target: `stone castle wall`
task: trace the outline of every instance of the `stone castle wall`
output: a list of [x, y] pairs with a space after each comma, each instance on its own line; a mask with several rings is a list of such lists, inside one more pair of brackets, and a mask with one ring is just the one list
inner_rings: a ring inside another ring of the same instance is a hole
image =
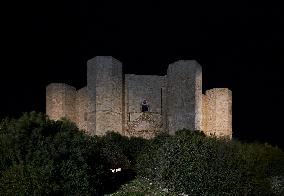
[[209, 113], [208, 106], [209, 108], [208, 101], [208, 97], [206, 95], [202, 94], [202, 117], [201, 130], [203, 130], [207, 135], [211, 134], [207, 132], [209, 132], [208, 125], [208, 123], [209, 115], [211, 115], [210, 118], [215, 118], [215, 114], [211, 114]]
[[[162, 87], [164, 87], [165, 81], [165, 76], [145, 75], [125, 74], [125, 101], [126, 105], [125, 112], [126, 116], [125, 121], [126, 132], [131, 135], [131, 134], [136, 133], [143, 134], [147, 137], [152, 137], [154, 132], [158, 132], [162, 126], [162, 101]], [[143, 116], [143, 112], [141, 112], [141, 104], [144, 99], [146, 99], [149, 105], [149, 110], [148, 114]]]
[[60, 83], [52, 83], [47, 86], [46, 91], [46, 114], [51, 118], [49, 119], [58, 120], [63, 117], [67, 118], [73, 121], [74, 122], [76, 122], [76, 110], [74, 106], [75, 106], [76, 98], [76, 89], [73, 87], [69, 85]]
[[229, 89], [223, 88], [213, 88], [215, 89], [207, 90], [205, 95], [203, 95], [203, 107], [202, 130], [206, 133], [204, 134], [211, 135], [209, 134], [215, 135], [219, 137], [222, 136], [232, 138], [232, 93]]
[[[187, 60], [183, 60], [170, 64], [167, 71], [167, 75], [163, 76], [147, 75], [123, 74], [122, 69], [122, 63], [110, 56], [100, 56], [89, 60], [87, 64], [87, 86], [78, 90], [70, 85], [58, 83], [53, 83], [47, 86], [46, 91], [46, 113], [52, 120], [58, 120], [63, 117], [67, 118], [76, 123], [79, 128], [84, 130], [91, 135], [102, 135], [109, 131], [115, 131], [128, 136], [140, 136], [146, 138], [150, 138], [160, 131], [164, 131], [174, 134], [178, 129], [202, 130], [208, 135], [224, 136], [232, 138], [232, 93], [229, 89], [223, 88], [216, 88], [206, 91], [205, 95], [202, 94], [202, 67], [195, 61]], [[148, 112], [141, 112], [141, 102], [146, 99], [150, 107]]]
[[156, 113], [161, 114], [161, 110], [162, 96], [161, 98], [162, 93], [161, 90], [164, 83], [164, 76], [146, 75], [142, 75], [126, 74], [125, 77], [125, 87], [127, 90], [126, 98], [128, 110], [128, 113], [140, 113], [141, 111], [141, 102], [145, 99], [147, 100], [150, 106], [150, 110], [152, 113]]
[[162, 84], [162, 106], [161, 110], [162, 120], [162, 130], [166, 131], [168, 129], [167, 116], [167, 76], [164, 76], [164, 82]]
[[89, 121], [93, 122], [88, 126], [92, 127], [92, 132], [98, 135], [103, 135], [107, 131], [115, 131], [121, 133], [123, 132], [122, 127], [123, 122], [122, 113], [122, 88], [123, 90], [122, 83], [122, 63], [110, 56], [103, 57], [99, 56], [101, 57], [96, 57], [88, 61], [87, 80], [87, 90], [90, 98], [91, 104], [91, 109], [89, 117]]
[[200, 65], [195, 61], [178, 61], [174, 63], [169, 65], [167, 73], [167, 128], [170, 134], [174, 134], [177, 130], [185, 128], [192, 130], [201, 129], [201, 122], [200, 118], [202, 115], [202, 88], [202, 70]]
[[76, 123], [79, 129], [86, 130], [88, 129], [88, 123], [87, 125], [88, 119], [88, 106], [89, 102], [87, 90], [87, 87], [83, 87], [85, 88], [82, 88], [77, 91], [76, 102], [75, 108], [76, 108], [77, 119]]

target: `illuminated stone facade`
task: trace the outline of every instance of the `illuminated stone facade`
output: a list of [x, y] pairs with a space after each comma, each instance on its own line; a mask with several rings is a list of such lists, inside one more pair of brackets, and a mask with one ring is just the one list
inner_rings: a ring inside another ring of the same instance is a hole
[[203, 130], [206, 135], [215, 135], [219, 137], [222, 136], [226, 136], [230, 138], [232, 138], [232, 93], [229, 89], [225, 88], [213, 88], [215, 89], [207, 90], [205, 95], [202, 95], [202, 126], [201, 130]]
[[[100, 56], [90, 59], [87, 63], [87, 86], [76, 91], [75, 88], [66, 84], [56, 83], [49, 84], [46, 89], [46, 112], [50, 119], [58, 120], [63, 117], [67, 118], [76, 123], [79, 128], [86, 131], [89, 135], [102, 135], [109, 131], [114, 131], [127, 136], [134, 136], [147, 138], [151, 138], [156, 134], [163, 131], [173, 134], [179, 129], [202, 130], [208, 135], [212, 134], [219, 136], [232, 137], [232, 95], [230, 89], [220, 88], [216, 88], [206, 91], [205, 95], [202, 94], [202, 68], [196, 61], [190, 60], [183, 60], [170, 64], [166, 76], [147, 75], [123, 74], [122, 67], [122, 63], [110, 56]], [[142, 103], [145, 99], [146, 103], [146, 111], [142, 112]]]

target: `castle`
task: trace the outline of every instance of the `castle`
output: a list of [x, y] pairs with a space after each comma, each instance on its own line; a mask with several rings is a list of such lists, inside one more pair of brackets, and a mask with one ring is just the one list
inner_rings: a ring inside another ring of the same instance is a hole
[[87, 86], [78, 90], [72, 86], [62, 83], [52, 83], [47, 86], [46, 91], [46, 113], [51, 119], [56, 120], [64, 117], [76, 123], [79, 128], [86, 131], [89, 135], [102, 135], [109, 131], [114, 131], [126, 136], [138, 136], [146, 138], [152, 138], [157, 132], [166, 131], [170, 134], [174, 134], [176, 131], [184, 128], [192, 130], [201, 130], [207, 135], [211, 135], [222, 136], [232, 138], [232, 94], [230, 90], [226, 88], [216, 88], [208, 90], [202, 95], [202, 67], [194, 60], [180, 60], [169, 65], [165, 76], [151, 75], [146, 75], [124, 74], [122, 70], [122, 63], [116, 59], [110, 56], [98, 56], [87, 61]]

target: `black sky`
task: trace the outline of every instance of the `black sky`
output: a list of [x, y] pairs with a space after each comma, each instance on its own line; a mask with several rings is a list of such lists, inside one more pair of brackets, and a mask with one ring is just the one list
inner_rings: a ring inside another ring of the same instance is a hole
[[17, 116], [25, 111], [45, 111], [45, 86], [52, 82], [64, 82], [79, 88], [86, 85], [86, 60], [98, 55], [111, 55], [123, 62], [126, 73], [165, 75], [168, 64], [180, 59], [196, 59], [203, 67], [203, 90], [217, 87], [230, 88], [233, 92], [233, 125], [234, 137], [247, 141], [258, 140], [280, 145], [282, 140], [284, 103], [284, 81], [281, 67], [284, 66], [284, 41], [283, 34], [284, 16], [283, 7], [275, 4], [262, 4], [234, 3], [230, 1], [205, 3], [188, 2], [187, 4], [175, 3], [167, 3], [163, 1], [100, 1], [59, 1], [51, 0], [47, 1], [12, 2], [2, 7], [2, 53], [0, 72], [1, 97], [0, 102], [0, 116]]

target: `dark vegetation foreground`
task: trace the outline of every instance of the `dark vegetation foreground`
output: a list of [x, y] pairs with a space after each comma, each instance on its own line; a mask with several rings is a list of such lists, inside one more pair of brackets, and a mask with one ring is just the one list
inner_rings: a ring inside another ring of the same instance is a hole
[[[0, 195], [102, 195], [106, 194], [121, 195], [177, 195], [181, 194], [196, 195], [284, 195], [284, 154], [282, 150], [267, 144], [254, 143], [250, 144], [211, 137], [205, 137], [202, 133], [185, 130], [181, 130], [174, 136], [162, 134], [150, 140], [139, 138], [128, 138], [115, 133], [109, 133], [102, 137], [90, 137], [80, 130], [72, 123], [66, 120], [58, 121], [49, 120], [46, 116], [32, 112], [24, 115], [18, 119], [3, 119], [0, 125]], [[122, 172], [112, 173], [110, 169], [122, 168]]]

